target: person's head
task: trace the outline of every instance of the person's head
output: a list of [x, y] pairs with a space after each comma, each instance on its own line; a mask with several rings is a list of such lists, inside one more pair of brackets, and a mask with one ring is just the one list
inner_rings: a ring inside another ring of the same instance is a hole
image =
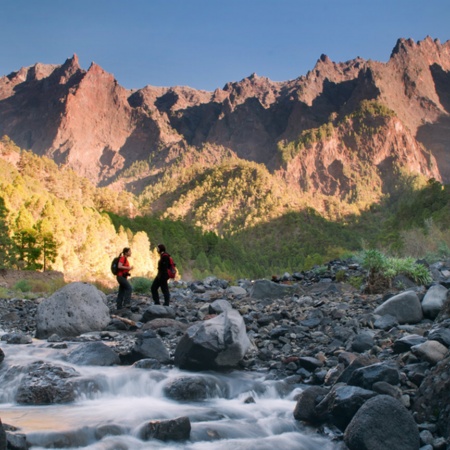
[[131, 249], [127, 247], [123, 248], [122, 254], [125, 256], [130, 256], [131, 254]]
[[158, 253], [160, 253], [160, 254], [165, 252], [166, 250], [166, 248], [164, 244], [158, 244], [157, 249]]

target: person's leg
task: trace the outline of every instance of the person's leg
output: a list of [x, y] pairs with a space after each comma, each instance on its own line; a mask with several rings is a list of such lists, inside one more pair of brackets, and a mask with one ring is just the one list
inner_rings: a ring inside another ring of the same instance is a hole
[[117, 309], [122, 309], [123, 305], [125, 290], [126, 289], [124, 286], [124, 280], [126, 283], [126, 279], [125, 278], [121, 276], [117, 276], [116, 278], [119, 284], [119, 287], [117, 299], [116, 303]]
[[170, 294], [168, 286], [168, 280], [166, 279], [162, 280], [161, 281], [161, 288], [164, 298], [164, 304], [165, 306], [169, 306], [170, 300]]
[[152, 297], [155, 304], [159, 305], [160, 303], [158, 289], [160, 287], [160, 283], [158, 277], [155, 277], [155, 278], [152, 284], [151, 289]]
[[132, 291], [132, 287], [129, 281], [125, 278], [124, 288], [123, 303], [125, 307], [130, 306], [131, 306], [131, 299]]

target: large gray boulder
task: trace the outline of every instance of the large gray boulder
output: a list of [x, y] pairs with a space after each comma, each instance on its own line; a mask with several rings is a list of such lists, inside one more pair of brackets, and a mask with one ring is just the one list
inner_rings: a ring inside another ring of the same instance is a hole
[[246, 332], [245, 323], [237, 310], [227, 310], [218, 316], [209, 320], [195, 324], [188, 329], [177, 346], [175, 353], [175, 365], [182, 369], [193, 370], [215, 370], [234, 367], [241, 361], [251, 344]]
[[37, 308], [36, 319], [36, 336], [39, 340], [47, 338], [53, 334], [57, 334], [61, 337], [73, 337], [85, 333], [93, 331], [101, 331], [107, 326], [110, 320], [110, 316], [105, 294], [100, 291], [94, 286], [90, 284], [80, 282], [76, 282], [67, 285], [60, 289], [48, 298], [42, 301]]
[[399, 324], [411, 323], [417, 323], [423, 319], [422, 307], [419, 298], [415, 292], [411, 291], [406, 291], [392, 297], [375, 309], [374, 313], [381, 316], [390, 315], [396, 318]]
[[379, 395], [366, 401], [359, 409], [347, 427], [344, 434], [344, 441], [350, 450], [391, 450], [395, 449], [408, 450], [419, 450], [420, 446], [419, 430], [412, 416], [399, 400], [387, 395]]

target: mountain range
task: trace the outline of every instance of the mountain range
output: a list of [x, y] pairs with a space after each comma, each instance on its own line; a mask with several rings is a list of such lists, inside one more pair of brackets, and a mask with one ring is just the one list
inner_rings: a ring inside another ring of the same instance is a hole
[[[59, 65], [36, 64], [0, 78], [0, 136], [7, 135], [20, 147], [51, 158], [60, 166], [68, 166], [98, 186], [108, 186], [136, 194], [140, 198], [139, 210], [190, 220], [212, 230], [227, 228], [226, 223], [243, 211], [245, 216], [265, 198], [260, 216], [274, 217], [307, 204], [325, 212], [344, 204], [343, 211], [366, 208], [391, 191], [402, 174], [409, 174], [449, 184], [450, 177], [450, 40], [443, 44], [428, 37], [424, 40], [398, 39], [387, 63], [358, 58], [337, 64], [322, 54], [312, 70], [294, 80], [275, 82], [255, 74], [211, 92], [184, 87], [145, 87], [135, 90], [124, 89], [112, 75], [93, 62], [87, 71], [81, 68], [76, 55]], [[226, 198], [233, 189], [240, 200]], [[200, 209], [210, 204], [208, 214]], [[254, 223], [243, 220], [241, 227]]]

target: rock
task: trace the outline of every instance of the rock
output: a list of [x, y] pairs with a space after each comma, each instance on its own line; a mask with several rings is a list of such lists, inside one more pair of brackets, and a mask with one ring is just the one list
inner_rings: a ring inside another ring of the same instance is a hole
[[142, 333], [138, 333], [135, 344], [132, 350], [132, 355], [133, 363], [141, 359], [147, 359], [149, 358], [158, 360], [161, 364], [167, 364], [171, 361], [169, 353], [161, 339], [157, 336], [155, 332], [151, 330], [149, 330]]
[[357, 335], [352, 339], [351, 346], [351, 351], [362, 353], [365, 351], [370, 350], [374, 345], [373, 333], [366, 331], [367, 332], [362, 332]]
[[105, 295], [94, 286], [86, 283], [76, 282], [65, 286], [40, 303], [37, 309], [36, 320], [36, 337], [40, 339], [47, 338], [53, 334], [57, 334], [63, 337], [72, 337], [92, 331], [99, 331], [104, 329], [108, 324], [110, 320], [110, 315]]
[[410, 291], [406, 291], [392, 297], [375, 309], [374, 313], [381, 316], [388, 314], [395, 317], [400, 324], [409, 323], [416, 323], [423, 319], [423, 314], [421, 304], [419, 298], [415, 292]]
[[412, 346], [419, 345], [427, 340], [422, 336], [413, 334], [414, 335], [407, 335], [395, 341], [392, 347], [393, 352], [397, 354], [406, 352], [410, 350]]
[[88, 343], [83, 343], [76, 347], [75, 349], [71, 350], [67, 356], [67, 361], [73, 364], [82, 365], [111, 366], [120, 364], [120, 359], [117, 353], [108, 346], [102, 342], [90, 342]]
[[437, 341], [432, 341], [430, 340], [425, 342], [418, 345], [411, 347], [411, 351], [417, 356], [421, 359], [430, 363], [435, 364], [444, 359], [448, 354], [448, 349], [442, 344]]
[[319, 415], [323, 417], [330, 417], [333, 424], [343, 431], [348, 425], [359, 408], [369, 399], [373, 397], [377, 394], [371, 390], [368, 390], [353, 386], [334, 386], [324, 399], [317, 405], [316, 410]]
[[228, 310], [214, 318], [191, 326], [186, 332], [176, 347], [175, 356], [175, 365], [181, 369], [194, 370], [206, 370], [210, 369], [214, 370], [235, 367], [243, 358], [250, 346], [250, 342], [246, 333], [244, 321], [240, 315], [236, 310]]
[[155, 439], [163, 441], [184, 441], [190, 438], [191, 424], [188, 417], [180, 417], [172, 420], [155, 421], [151, 421], [144, 425], [139, 431], [139, 435], [141, 439], [146, 440]]
[[362, 388], [371, 390], [374, 383], [383, 381], [393, 385], [398, 384], [400, 380], [399, 371], [398, 369], [387, 364], [381, 363], [371, 365], [356, 369], [351, 376], [348, 382], [349, 385], [358, 386]]
[[318, 386], [313, 386], [308, 388], [301, 392], [298, 398], [293, 414], [296, 420], [308, 422], [314, 424], [320, 423], [322, 420], [316, 409], [317, 404], [325, 397], [328, 392], [328, 389]]
[[2, 349], [0, 347], [0, 364], [2, 363], [5, 357], [5, 355]]
[[398, 325], [398, 321], [397, 318], [389, 314], [386, 314], [382, 316], [377, 318], [374, 323], [374, 327], [378, 329], [386, 330], [386, 331]]
[[167, 397], [179, 401], [199, 401], [218, 396], [224, 396], [226, 393], [226, 386], [218, 386], [217, 380], [211, 377], [203, 376], [182, 376], [174, 379], [164, 386], [164, 392]]
[[346, 429], [344, 435], [344, 441], [350, 450], [389, 450], [393, 449], [404, 450], [419, 450], [420, 444], [419, 432], [416, 424], [412, 416], [402, 404], [397, 400], [390, 396], [384, 395], [380, 395], [366, 401], [357, 412]]
[[157, 319], [167, 318], [174, 319], [175, 317], [175, 313], [172, 307], [165, 306], [161, 305], [151, 305], [144, 313], [140, 321], [144, 323]]
[[20, 384], [15, 397], [16, 402], [21, 404], [40, 405], [72, 402], [75, 398], [75, 393], [74, 384], [70, 381], [74, 378], [80, 375], [73, 368], [48, 364], [41, 361], [37, 361], [28, 366], [25, 375], [21, 380]]
[[6, 433], [2, 423], [1, 418], [0, 419], [0, 450], [7, 450], [7, 444]]
[[430, 287], [426, 293], [422, 301], [422, 308], [425, 316], [431, 319], [435, 319], [437, 317], [443, 306], [447, 296], [448, 289], [443, 286], [439, 284]]
[[271, 281], [267, 280], [256, 280], [253, 284], [250, 290], [249, 294], [252, 298], [259, 299], [274, 299], [281, 298], [288, 295], [292, 295], [295, 291], [293, 286], [275, 283]]
[[227, 310], [231, 310], [232, 306], [227, 300], [219, 299], [220, 300], [216, 300], [211, 304], [209, 306], [209, 314], [220, 314], [225, 311]]
[[12, 334], [8, 334], [5, 339], [8, 344], [11, 344], [24, 345], [32, 343], [32, 339], [31, 336], [25, 335], [21, 333], [14, 333]]

